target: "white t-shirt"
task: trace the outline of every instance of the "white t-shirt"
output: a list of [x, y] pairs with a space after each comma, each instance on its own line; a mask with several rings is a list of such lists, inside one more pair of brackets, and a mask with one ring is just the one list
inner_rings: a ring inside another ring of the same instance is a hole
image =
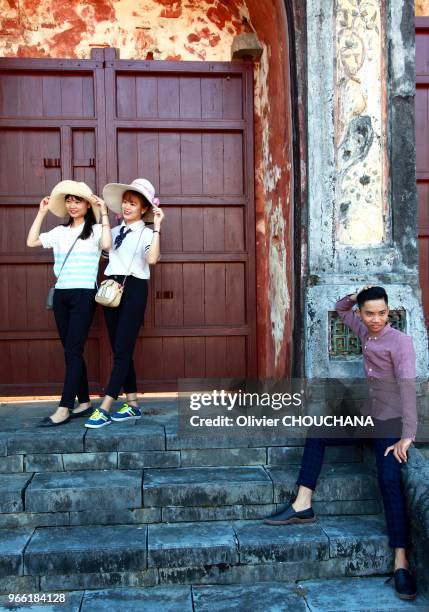
[[95, 286], [101, 252], [101, 236], [102, 228], [101, 224], [93, 224], [92, 233], [86, 240], [78, 239], [61, 271], [61, 267], [68, 252], [76, 238], [83, 231], [83, 225], [75, 227], [58, 226], [48, 232], [40, 234], [39, 238], [44, 248], [52, 248], [54, 253], [54, 273], [57, 278], [55, 289], [88, 288], [93, 289]]
[[[109, 263], [105, 271], [105, 276], [116, 275], [129, 275], [142, 279], [150, 279], [150, 270], [149, 265], [146, 260], [146, 253], [150, 247], [153, 235], [153, 230], [145, 226], [144, 222], [140, 220], [128, 225], [124, 223], [112, 229], [112, 247], [109, 253]], [[125, 233], [128, 229], [132, 229], [124, 238], [119, 248], [115, 248], [115, 240], [120, 232], [121, 227], [125, 227]], [[138, 248], [136, 253], [137, 244]], [[130, 269], [131, 260], [132, 264]]]

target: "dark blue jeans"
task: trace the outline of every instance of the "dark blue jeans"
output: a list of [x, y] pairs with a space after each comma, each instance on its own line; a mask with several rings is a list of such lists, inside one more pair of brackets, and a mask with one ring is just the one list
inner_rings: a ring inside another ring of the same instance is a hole
[[93, 318], [95, 307], [95, 289], [55, 289], [53, 304], [53, 309], [57, 327], [64, 350], [64, 354], [66, 370], [60, 405], [72, 409], [77, 395], [79, 403], [85, 403], [89, 401], [89, 392], [86, 366], [83, 355], [84, 347]]
[[[383, 500], [390, 547], [394, 548], [399, 547], [406, 548], [408, 544], [408, 525], [405, 501], [401, 478], [401, 465], [394, 456], [392, 451], [384, 458], [385, 449], [394, 444], [400, 439], [400, 435], [395, 437], [371, 437], [375, 452], [378, 480]], [[346, 446], [361, 443], [370, 439], [361, 437], [357, 438], [307, 437], [300, 471], [297, 483], [314, 490], [321, 470], [326, 446]], [[392, 431], [392, 427], [383, 429]]]

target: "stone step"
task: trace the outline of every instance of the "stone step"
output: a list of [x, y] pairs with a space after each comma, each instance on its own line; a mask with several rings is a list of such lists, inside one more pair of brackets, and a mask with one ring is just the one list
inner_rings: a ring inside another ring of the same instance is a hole
[[[226, 506], [234, 504], [252, 504], [281, 503], [291, 498], [296, 490], [297, 466], [288, 468], [274, 467], [203, 468], [157, 469], [145, 469], [143, 486], [145, 506], [167, 507], [176, 506]], [[314, 497], [315, 501], [347, 501], [371, 499], [377, 499], [376, 481], [372, 470], [361, 464], [336, 464], [335, 466], [325, 465], [322, 470], [321, 477]]]
[[[96, 430], [86, 430], [81, 422], [72, 422], [59, 431], [37, 429], [34, 424], [17, 430], [3, 431], [0, 435], [0, 473], [41, 472], [93, 469], [135, 469], [152, 468], [236, 466], [249, 465], [295, 465], [300, 463], [304, 444], [302, 439], [289, 440], [283, 437], [276, 441], [273, 437], [253, 436], [244, 438], [235, 436], [231, 438], [216, 436], [199, 438], [179, 437], [168, 428], [147, 417], [136, 423], [122, 423]], [[325, 462], [361, 462], [363, 458], [362, 448], [358, 446], [348, 448], [339, 446], [326, 449]]]
[[[298, 612], [378, 612], [427, 611], [429, 603], [428, 598], [419, 594], [414, 602], [400, 601], [396, 596], [391, 584], [385, 584], [385, 577], [366, 577], [323, 580], [300, 581], [297, 585], [278, 582], [261, 583], [245, 585], [167, 586], [115, 588], [83, 591], [73, 591], [62, 594], [64, 602], [58, 606], [44, 604], [37, 608], [34, 603], [31, 609], [47, 612], [62, 610], [69, 612], [99, 612], [124, 610], [131, 612], [220, 612], [247, 612], [251, 609], [255, 612], [276, 612], [290, 610]], [[7, 596], [0, 596], [0, 610], [6, 609], [8, 602]], [[30, 604], [22, 604], [22, 610], [30, 609]]]
[[[56, 472], [78, 470], [137, 469], [152, 468], [195, 467], [211, 467], [273, 465], [283, 466], [300, 464], [304, 447], [263, 447], [265, 448], [194, 449], [168, 450], [78, 452], [43, 452], [12, 455], [0, 457], [0, 473], [13, 473]], [[362, 462], [362, 449], [358, 447], [331, 447], [326, 449], [324, 463], [338, 463], [342, 462], [353, 463]]]
[[57, 527], [28, 530], [0, 530], [0, 548], [6, 552], [1, 567], [1, 588], [12, 587], [12, 577], [16, 587], [30, 577], [40, 581], [40, 591], [48, 591], [57, 589], [98, 588], [111, 585], [120, 586], [134, 585], [145, 586], [160, 584], [249, 583], [274, 580], [295, 580], [325, 577], [370, 575], [389, 572], [392, 560], [382, 517], [324, 517], [309, 525], [269, 526], [257, 521], [210, 522], [169, 524]]
[[25, 490], [25, 511], [34, 513], [94, 510], [97, 506], [102, 508], [107, 505], [112, 511], [127, 508], [139, 508], [142, 504], [142, 471], [109, 470], [111, 471], [80, 471], [56, 473], [46, 473], [36, 474]]
[[[283, 468], [272, 466], [243, 466], [239, 467], [203, 467], [136, 470], [88, 470], [11, 475], [0, 475], [0, 490], [4, 492], [0, 515], [0, 528], [34, 527], [103, 524], [138, 524], [142, 523], [234, 520], [262, 518], [272, 513], [282, 504], [292, 499], [295, 493], [298, 466]], [[373, 471], [362, 463], [324, 464], [314, 499], [314, 508], [317, 514], [374, 514], [380, 511], [379, 496]]]

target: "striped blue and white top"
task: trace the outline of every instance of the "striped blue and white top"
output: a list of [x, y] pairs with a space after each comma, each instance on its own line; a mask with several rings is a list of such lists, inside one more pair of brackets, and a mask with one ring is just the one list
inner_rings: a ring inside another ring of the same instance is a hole
[[93, 232], [87, 240], [77, 240], [58, 278], [64, 260], [71, 246], [76, 238], [83, 230], [83, 225], [76, 227], [70, 227], [58, 226], [48, 232], [40, 234], [39, 238], [44, 248], [52, 248], [54, 253], [54, 273], [57, 278], [55, 289], [89, 288], [93, 290], [95, 286], [101, 252], [101, 236], [102, 228], [101, 224], [94, 224], [92, 228]]

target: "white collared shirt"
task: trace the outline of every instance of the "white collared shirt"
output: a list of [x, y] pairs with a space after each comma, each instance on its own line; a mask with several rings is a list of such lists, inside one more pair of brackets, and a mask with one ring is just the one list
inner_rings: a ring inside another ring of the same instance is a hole
[[[146, 254], [150, 247], [153, 235], [153, 230], [145, 226], [144, 221], [140, 220], [127, 225], [123, 222], [112, 229], [112, 247], [109, 252], [109, 263], [105, 271], [105, 276], [116, 275], [125, 275], [129, 274], [137, 278], [146, 279], [150, 279], [150, 270], [149, 265], [146, 260]], [[131, 229], [132, 231], [127, 234], [123, 240], [119, 248], [115, 248], [115, 240], [120, 231], [121, 227], [126, 227], [125, 231]], [[135, 251], [138, 244], [138, 249]], [[132, 264], [130, 269], [131, 260]]]

